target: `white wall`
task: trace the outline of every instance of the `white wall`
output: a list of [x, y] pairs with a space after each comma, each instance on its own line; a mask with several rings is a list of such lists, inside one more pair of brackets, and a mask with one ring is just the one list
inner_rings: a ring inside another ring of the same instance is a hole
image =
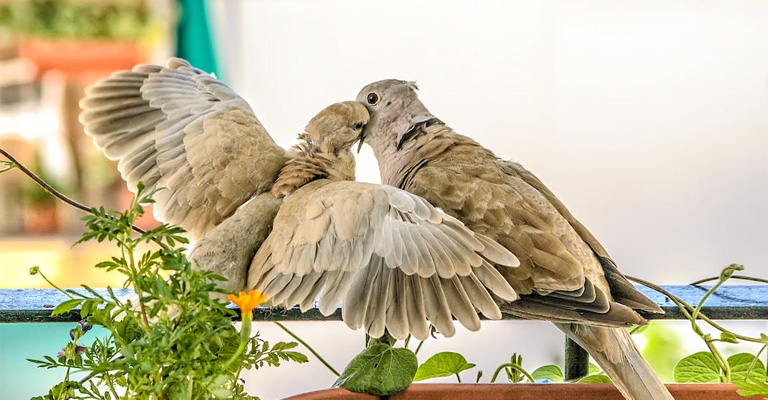
[[[606, 1], [447, 1], [271, 0], [249, 1], [217, 0], [218, 11], [230, 10], [221, 26], [229, 81], [248, 101], [279, 142], [288, 146], [315, 112], [332, 102], [353, 99], [363, 85], [386, 77], [419, 81], [421, 97], [431, 111], [457, 130], [495, 150], [499, 156], [520, 161], [541, 178], [602, 241], [625, 272], [669, 284], [717, 274], [721, 268], [734, 261], [745, 264], [752, 275], [768, 275], [768, 2], [738, 0]], [[467, 337], [465, 343], [506, 340], [508, 350], [472, 353], [486, 371], [513, 352], [522, 350], [535, 367], [557, 352], [562, 338], [548, 325], [533, 323], [495, 327]], [[361, 180], [375, 181], [379, 175], [369, 150], [359, 156]], [[258, 390], [266, 399], [328, 384], [327, 378], [297, 388]], [[331, 336], [346, 335], [343, 327], [326, 327]], [[542, 351], [525, 353], [533, 339]], [[270, 374], [264, 382], [280, 382]]]

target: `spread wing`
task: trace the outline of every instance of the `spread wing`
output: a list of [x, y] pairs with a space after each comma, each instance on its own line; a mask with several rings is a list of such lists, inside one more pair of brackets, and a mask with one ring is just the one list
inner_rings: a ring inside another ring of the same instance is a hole
[[138, 65], [131, 71], [120, 71], [88, 88], [80, 104], [83, 111], [80, 116], [86, 132], [109, 159], [119, 160], [118, 169], [131, 190], [135, 192], [137, 183], [142, 180], [149, 189], [162, 189], [155, 194], [155, 217], [159, 220], [181, 226], [197, 238], [223, 220], [248, 199], [269, 189], [287, 158], [285, 151], [274, 142], [246, 102], [226, 85], [181, 59], [171, 58], [164, 67], [152, 65]]
[[394, 337], [401, 339], [410, 334], [421, 339], [428, 336], [428, 321], [447, 337], [454, 333], [452, 315], [470, 330], [477, 330], [480, 326], [477, 310], [490, 318], [500, 319], [501, 313], [490, 293], [511, 302], [518, 296], [492, 264], [515, 267], [519, 261], [507, 250], [483, 236], [475, 234], [454, 218], [445, 214], [420, 197], [389, 186], [346, 181], [337, 183], [322, 179], [300, 189], [286, 199], [275, 220], [272, 232], [255, 256], [249, 272], [248, 285], [269, 294], [272, 305], [299, 306], [304, 311], [319, 299], [320, 311], [326, 315], [333, 312], [343, 299], [343, 320], [353, 329], [363, 326], [371, 336], [380, 337], [386, 328]]

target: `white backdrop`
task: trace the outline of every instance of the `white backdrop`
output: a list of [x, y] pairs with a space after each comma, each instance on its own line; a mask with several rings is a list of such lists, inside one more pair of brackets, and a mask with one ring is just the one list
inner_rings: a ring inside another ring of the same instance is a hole
[[[624, 272], [669, 284], [717, 274], [721, 268], [732, 262], [744, 263], [752, 275], [768, 276], [768, 2], [739, 0], [607, 1], [466, 1], [252, 0], [216, 0], [215, 6], [225, 79], [246, 98], [278, 142], [288, 147], [310, 118], [330, 102], [353, 99], [364, 84], [387, 77], [419, 81], [423, 101], [432, 112], [460, 132], [473, 137], [502, 157], [517, 160], [536, 173], [603, 242]], [[544, 323], [491, 324], [480, 333], [450, 341], [450, 347], [465, 346], [487, 374], [514, 351], [523, 352], [532, 367], [553, 359], [563, 338]], [[315, 380], [302, 369], [283, 369], [260, 373], [257, 393], [268, 399], [327, 385], [332, 379], [318, 372]], [[361, 333], [348, 332], [340, 325], [309, 324], [303, 330], [337, 359], [339, 369], [362, 345]], [[378, 171], [371, 152], [365, 149], [358, 159], [360, 180], [378, 181]], [[505, 340], [511, 343], [502, 351], [488, 349], [488, 340]], [[291, 370], [303, 376], [296, 381]]]

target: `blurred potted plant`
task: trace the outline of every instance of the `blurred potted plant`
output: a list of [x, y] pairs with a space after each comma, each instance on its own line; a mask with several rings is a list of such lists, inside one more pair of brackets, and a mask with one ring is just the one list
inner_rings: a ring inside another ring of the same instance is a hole
[[[52, 196], [48, 192], [35, 182], [28, 182], [23, 188], [22, 193], [24, 209], [24, 228], [27, 233], [34, 234], [52, 234], [58, 232], [60, 228], [60, 218], [56, 199]], [[63, 185], [47, 174], [40, 161], [39, 153], [36, 157], [34, 172], [53, 188], [60, 191]]]
[[30, 0], [21, 0], [0, 4], [0, 27], [8, 31], [18, 39], [19, 56], [36, 61], [41, 71], [55, 68], [68, 74], [76, 74], [83, 71], [125, 69], [145, 60], [146, 48], [159, 33], [158, 24], [151, 16], [145, 1]]

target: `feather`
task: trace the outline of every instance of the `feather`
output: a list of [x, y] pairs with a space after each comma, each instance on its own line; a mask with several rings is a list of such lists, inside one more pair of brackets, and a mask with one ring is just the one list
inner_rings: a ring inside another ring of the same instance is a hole
[[473, 305], [462, 285], [459, 276], [455, 276], [450, 279], [441, 279], [442, 287], [449, 307], [452, 313], [461, 324], [471, 331], [476, 331], [480, 329], [480, 321]]
[[399, 340], [405, 339], [410, 332], [407, 315], [408, 311], [406, 302], [405, 283], [406, 276], [399, 271], [393, 270], [390, 274], [390, 278], [388, 283], [389, 291], [389, 297], [390, 301], [387, 302], [386, 321], [387, 331], [394, 337]]
[[424, 298], [424, 307], [427, 318], [435, 327], [440, 333], [447, 337], [453, 336], [455, 331], [448, 304], [440, 282], [440, 278], [435, 275], [428, 278], [421, 278], [421, 285]]

